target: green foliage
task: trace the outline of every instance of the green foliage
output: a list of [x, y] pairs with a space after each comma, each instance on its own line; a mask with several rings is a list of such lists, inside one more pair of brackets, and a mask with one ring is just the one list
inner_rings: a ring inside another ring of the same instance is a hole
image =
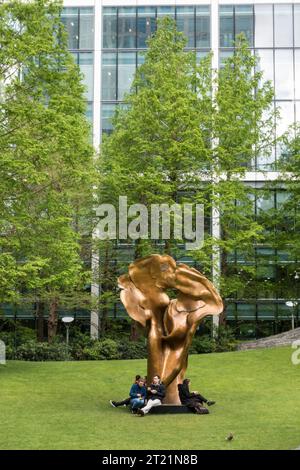
[[[188, 253], [177, 246], [181, 239], [162, 241], [158, 246], [150, 238], [150, 226], [144, 238], [133, 245], [132, 259], [154, 252], [165, 252], [178, 258], [189, 256], [209, 278], [213, 267], [216, 275], [214, 280], [221, 292], [223, 298], [248, 298], [256, 295], [256, 285], [254, 259], [254, 245], [264, 242], [263, 223], [255, 218], [254, 203], [254, 188], [244, 184], [242, 179], [258, 154], [270, 155], [274, 142], [274, 121], [272, 84], [263, 80], [263, 74], [257, 68], [258, 58], [253, 55], [243, 35], [238, 36], [234, 55], [226, 59], [221, 70], [211, 72], [211, 55], [197, 63], [195, 55], [184, 50], [186, 42], [184, 36], [176, 30], [175, 22], [168, 18], [159, 22], [156, 35], [150, 39], [144, 62], [137, 71], [131, 91], [126, 97], [126, 107], [117, 111], [114, 121], [115, 130], [103, 140], [100, 158], [101, 172], [99, 198], [100, 202], [112, 202], [118, 208], [118, 196], [127, 195], [128, 204], [143, 203], [149, 208], [152, 203], [180, 204], [184, 202], [204, 204], [207, 225], [214, 226], [216, 218], [220, 219], [220, 233], [206, 231], [204, 246]], [[243, 253], [244, 262], [240, 265], [233, 263], [237, 252]], [[113, 286], [109, 283], [104, 285], [104, 292], [112, 292]], [[171, 218], [171, 229], [175, 220]]]
[[92, 347], [86, 347], [83, 351], [85, 359], [100, 360], [109, 359], [119, 359], [118, 346], [117, 342], [111, 339], [105, 339], [101, 341], [96, 341]]
[[52, 344], [44, 343], [33, 341], [29, 341], [18, 347], [15, 354], [14, 359], [29, 361], [60, 361], [67, 360], [69, 357], [65, 344]]
[[0, 121], [0, 221], [1, 240], [0, 259], [0, 302], [21, 302], [24, 298], [33, 302], [47, 304], [51, 312], [49, 323], [52, 337], [55, 333], [58, 305], [87, 304], [84, 288], [90, 281], [90, 274], [87, 263], [91, 247], [92, 215], [92, 190], [95, 173], [93, 167], [93, 150], [90, 140], [90, 127], [85, 116], [86, 104], [79, 69], [67, 49], [66, 34], [60, 19], [62, 3], [56, 0], [35, 0], [29, 3], [17, 0], [13, 2], [1, 2], [0, 9], [0, 79], [1, 84]]

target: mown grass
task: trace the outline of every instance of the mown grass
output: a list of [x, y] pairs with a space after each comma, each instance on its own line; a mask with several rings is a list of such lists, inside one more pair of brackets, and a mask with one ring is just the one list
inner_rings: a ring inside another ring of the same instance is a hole
[[[126, 409], [113, 409], [108, 403], [109, 398], [118, 399], [126, 397], [132, 378], [136, 373], [145, 374], [146, 360], [83, 362], [59, 362], [37, 363], [11, 361], [5, 366], [0, 366], [0, 408], [1, 430], [0, 449], [153, 449], [157, 450], [180, 449], [289, 449], [300, 446], [300, 367], [291, 364], [291, 348], [275, 349], [204, 355], [190, 357], [188, 375], [192, 380], [192, 388], [217, 401], [216, 405], [210, 409], [211, 414], [205, 416], [189, 415], [150, 415], [140, 419], [130, 415]], [[233, 441], [227, 442], [226, 437], [231, 431], [234, 435]]]

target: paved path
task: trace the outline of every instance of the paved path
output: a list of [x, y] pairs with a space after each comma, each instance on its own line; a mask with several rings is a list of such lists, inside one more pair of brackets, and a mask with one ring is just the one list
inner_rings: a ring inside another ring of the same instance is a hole
[[265, 338], [260, 339], [258, 340], [250, 341], [239, 344], [238, 349], [239, 350], [257, 349], [262, 348], [269, 348], [283, 346], [287, 346], [291, 344], [296, 340], [300, 340], [300, 328], [296, 328], [287, 332]]

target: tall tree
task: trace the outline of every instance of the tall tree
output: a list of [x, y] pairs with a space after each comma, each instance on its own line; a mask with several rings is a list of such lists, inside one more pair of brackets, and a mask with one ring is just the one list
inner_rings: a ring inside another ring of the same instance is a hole
[[67, 49], [66, 34], [60, 19], [62, 3], [55, 0], [35, 0], [31, 2], [8, 2], [1, 5], [0, 39], [2, 59], [1, 77], [2, 87], [0, 140], [1, 160], [1, 191], [3, 196], [0, 208], [1, 218], [1, 263], [13, 281], [9, 291], [4, 284], [1, 289], [2, 301], [26, 299], [39, 305], [46, 304], [49, 311], [48, 336], [51, 341], [56, 333], [59, 305], [63, 301], [65, 305], [75, 305], [69, 298], [82, 292], [83, 297], [89, 269], [82, 255], [86, 252], [85, 245], [91, 246], [91, 231], [92, 189], [94, 180], [93, 149], [90, 140], [90, 128], [85, 116], [84, 89], [79, 71]]
[[[243, 36], [238, 37], [233, 56], [227, 59], [219, 72], [211, 70], [211, 59], [209, 55], [198, 64], [195, 55], [185, 51], [185, 38], [177, 31], [175, 22], [168, 18], [158, 23], [157, 34], [150, 40], [144, 63], [138, 69], [131, 91], [126, 98], [126, 107], [117, 112], [114, 122], [115, 131], [103, 141], [101, 155], [101, 168], [102, 172], [100, 200], [107, 202], [112, 200], [117, 208], [119, 195], [127, 195], [129, 204], [142, 201], [149, 208], [152, 203], [170, 204], [187, 202], [204, 204], [207, 230], [203, 248], [185, 253], [176, 246], [183, 239], [179, 236], [175, 242], [167, 242], [159, 247], [150, 239], [150, 226], [143, 240], [136, 244], [136, 257], [159, 249], [177, 256], [186, 256], [198, 263], [208, 277], [217, 272], [217, 280], [223, 297], [240, 297], [255, 291], [255, 281], [254, 244], [263, 237], [261, 224], [254, 218], [253, 189], [243, 183], [242, 178], [253, 163], [256, 155], [261, 153], [269, 154], [274, 143], [273, 113], [272, 109], [273, 91], [270, 83], [264, 83], [262, 73], [257, 70], [257, 58], [253, 56]], [[239, 250], [243, 255], [243, 265], [231, 263]], [[215, 215], [220, 221], [220, 234], [211, 229], [215, 222]]]

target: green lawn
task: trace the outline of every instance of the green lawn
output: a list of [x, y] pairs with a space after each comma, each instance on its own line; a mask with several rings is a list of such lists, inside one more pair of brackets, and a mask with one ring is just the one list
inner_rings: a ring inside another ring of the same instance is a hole
[[[300, 366], [292, 365], [290, 347], [270, 350], [263, 350], [194, 356], [190, 357], [188, 374], [192, 381], [192, 387], [218, 402], [211, 410], [211, 414], [206, 416], [188, 415], [172, 415], [137, 417], [131, 416], [125, 408], [115, 409], [109, 406], [108, 399], [126, 397], [132, 377], [136, 373], [145, 374], [145, 360], [125, 361], [25, 363], [11, 361], [5, 366], [0, 366], [0, 414], [1, 430], [0, 449], [161, 449], [290, 449], [300, 446]], [[233, 441], [228, 442], [224, 439], [232, 431], [235, 437]]]

